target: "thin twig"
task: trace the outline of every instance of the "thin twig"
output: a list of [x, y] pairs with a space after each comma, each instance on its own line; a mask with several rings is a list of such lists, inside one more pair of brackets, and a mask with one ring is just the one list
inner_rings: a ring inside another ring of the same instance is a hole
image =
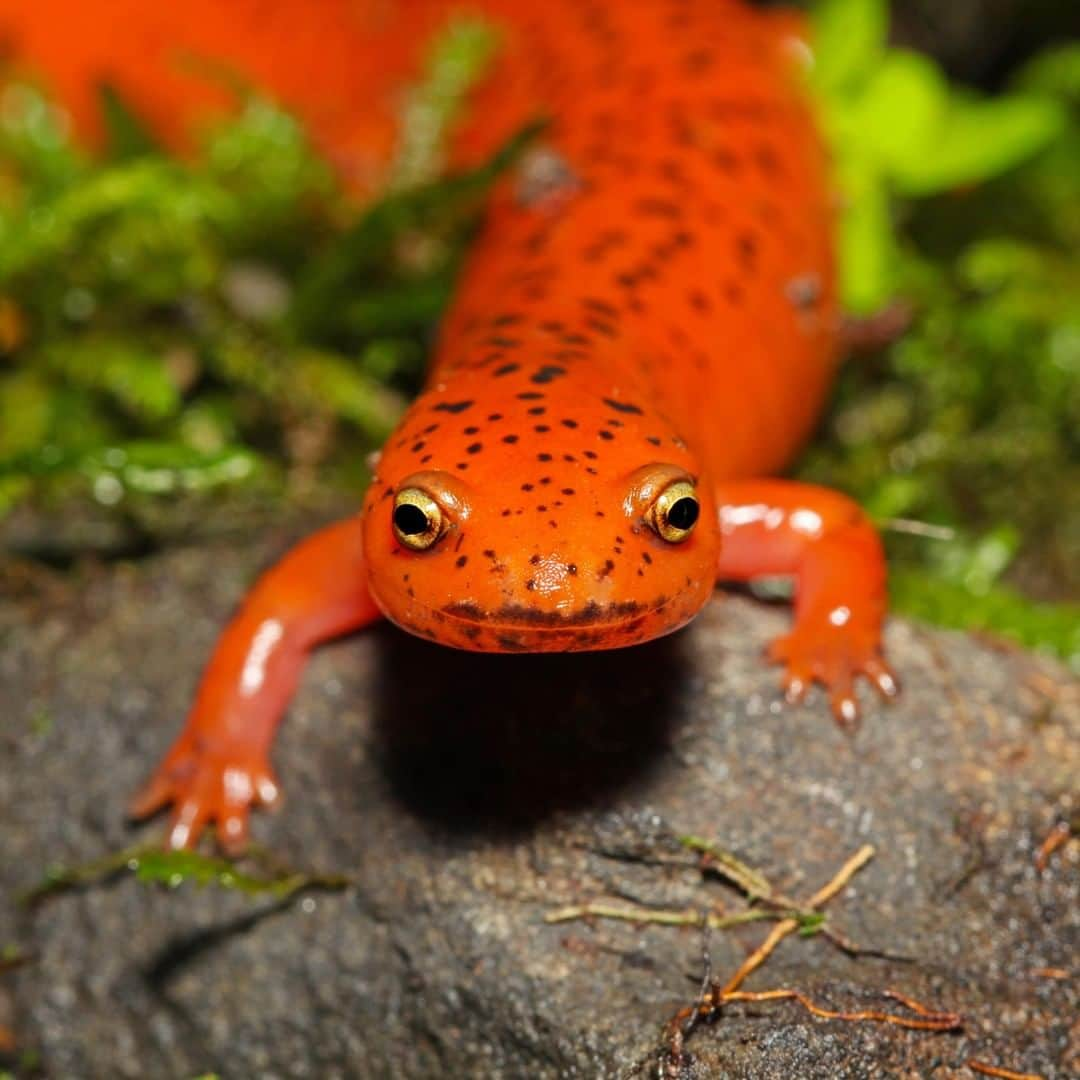
[[799, 926], [816, 913], [810, 912], [775, 911], [768, 909], [750, 909], [730, 915], [719, 915], [694, 909], [677, 910], [648, 908], [634, 905], [618, 905], [601, 902], [589, 902], [584, 904], [567, 906], [545, 913], [544, 921], [550, 924], [589, 918], [606, 918], [645, 924], [654, 924], [674, 926], [705, 926], [713, 930], [722, 930], [752, 922], [791, 918]]
[[967, 1067], [973, 1071], [986, 1076], [1001, 1078], [1001, 1080], [1045, 1080], [1040, 1074], [1023, 1073], [980, 1062], [972, 1058], [966, 1061]]
[[690, 835], [679, 837], [679, 842], [685, 847], [702, 855], [702, 867], [712, 870], [735, 885], [746, 894], [749, 899], [767, 898], [773, 895], [772, 887], [768, 880], [758, 871], [727, 851], [701, 837]]
[[[785, 918], [774, 926], [765, 940], [743, 963], [722, 989], [722, 993], [727, 994], [736, 991], [750, 974], [763, 964], [783, 939], [799, 928], [800, 922], [794, 918]], [[811, 897], [806, 906], [810, 909], [819, 908], [839, 893], [848, 884], [855, 874], [873, 858], [875, 850], [872, 846], [866, 845], [849, 858], [834, 877]]]
[[957, 533], [955, 529], [947, 526], [941, 526], [913, 519], [897, 518], [891, 518], [879, 522], [879, 527], [883, 530], [918, 536], [943, 541], [950, 541], [956, 539]]
[[1053, 853], [1065, 844], [1072, 834], [1072, 829], [1068, 821], [1058, 821], [1040, 845], [1035, 857], [1035, 867], [1040, 874], [1044, 872]]
[[790, 999], [798, 1001], [809, 1012], [824, 1019], [834, 1019], [851, 1022], [879, 1022], [914, 1030], [941, 1031], [955, 1030], [963, 1025], [960, 1014], [930, 1010], [913, 999], [894, 991], [885, 990], [883, 996], [899, 1001], [918, 1015], [910, 1017], [878, 1010], [838, 1011], [818, 1006], [804, 993], [791, 989], [777, 989], [763, 992], [737, 991], [720, 995], [719, 1004], [738, 1002], [761, 1002]]

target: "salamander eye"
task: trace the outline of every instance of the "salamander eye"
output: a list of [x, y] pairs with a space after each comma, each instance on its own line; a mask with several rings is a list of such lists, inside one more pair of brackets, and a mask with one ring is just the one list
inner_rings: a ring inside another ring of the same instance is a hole
[[438, 503], [426, 492], [418, 488], [409, 487], [401, 490], [395, 495], [392, 519], [394, 533], [399, 542], [413, 550], [422, 551], [431, 548], [446, 531], [447, 524], [445, 516]]
[[685, 480], [679, 480], [666, 487], [657, 497], [651, 507], [647, 517], [648, 522], [661, 538], [671, 543], [678, 543], [687, 539], [695, 526], [700, 513], [700, 505], [693, 484]]

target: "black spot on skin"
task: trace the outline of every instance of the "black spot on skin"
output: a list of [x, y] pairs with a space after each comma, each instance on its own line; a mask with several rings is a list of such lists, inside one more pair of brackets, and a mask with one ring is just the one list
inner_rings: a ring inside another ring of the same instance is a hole
[[547, 504], [538, 504], [536, 508], [538, 512], [545, 513], [549, 510]]
[[458, 462], [455, 467], [459, 470], [464, 471], [468, 470], [468, 464], [464, 462]]
[[711, 305], [705, 293], [700, 290], [692, 290], [688, 295], [689, 302], [694, 309], [703, 314], [708, 313], [711, 309]]
[[534, 484], [526, 482], [521, 485], [521, 490], [527, 492], [531, 492], [534, 488]]
[[614, 434], [606, 430], [601, 429], [598, 433], [600, 438], [609, 441], [614, 439]]
[[634, 404], [626, 402], [621, 402], [608, 398], [603, 398], [603, 403], [609, 407], [621, 413], [630, 414], [643, 415], [642, 409]]
[[749, 232], [741, 232], [736, 239], [736, 249], [741, 262], [748, 266], [754, 262], [757, 254], [757, 240], [753, 233]]
[[602, 300], [593, 298], [585, 298], [582, 303], [591, 309], [608, 318], [614, 320], [618, 318], [619, 313], [617, 308], [613, 305]]
[[517, 363], [507, 363], [494, 370], [492, 373], [494, 377], [503, 377], [519, 370], [521, 365]]
[[661, 447], [661, 441], [658, 437], [652, 436], [647, 436], [646, 441], [652, 445], [657, 447]]
[[643, 559], [646, 563], [651, 565], [653, 561], [649, 553], [647, 551], [643, 553]]
[[433, 454], [427, 454], [420, 458], [420, 464], [426, 464], [432, 460]]
[[595, 451], [590, 450], [586, 450], [582, 452], [586, 458], [592, 460], [597, 460], [598, 456]]
[[529, 579], [526, 581], [525, 586], [528, 591], [534, 591], [536, 587], [535, 579]]
[[542, 434], [550, 432], [551, 429], [550, 426], [541, 424], [534, 426], [534, 431]]
[[520, 400], [526, 400], [526, 401], [542, 399], [545, 395], [543, 393], [534, 391], [528, 391], [517, 394], [516, 397]]
[[576, 429], [578, 426], [578, 422], [572, 419], [564, 419], [560, 422], [563, 426], [569, 429]]
[[518, 442], [519, 436], [515, 434], [509, 434], [502, 437], [502, 442], [508, 444], [513, 444]]
[[543, 415], [546, 411], [546, 406], [533, 406], [526, 411], [530, 415]]
[[571, 496], [575, 494], [575, 489], [571, 488], [563, 488], [560, 493], [567, 496]]
[[633, 208], [636, 212], [643, 215], [663, 217], [674, 220], [681, 219], [683, 212], [681, 207], [676, 203], [668, 200], [651, 198], [637, 200]]
[[475, 442], [466, 447], [466, 452], [473, 455], [479, 453], [482, 449], [482, 443], [478, 442]]
[[468, 557], [464, 555], [460, 555], [454, 564], [458, 568], [463, 568], [467, 563]]
[[496, 557], [496, 552], [492, 549], [484, 549], [482, 554], [489, 559], [494, 560]]
[[519, 340], [496, 335], [485, 340], [484, 344], [497, 348], [510, 349], [518, 347], [523, 343]]
[[546, 384], [561, 376], [566, 374], [566, 369], [556, 365], [544, 365], [531, 376], [531, 382], [538, 384]]
[[474, 435], [478, 433], [480, 429], [475, 426], [470, 426], [463, 429], [463, 433], [469, 436]]
[[411, 447], [411, 453], [418, 453], [423, 450], [426, 445], [425, 441], [419, 441]]
[[529, 561], [531, 565], [538, 565], [540, 562], [540, 555], [535, 554], [530, 557]]
[[597, 578], [602, 580], [609, 576], [613, 571], [615, 567], [615, 563], [610, 559], [606, 559], [603, 567], [597, 573]]
[[540, 478], [540, 485], [550, 485], [552, 479], [549, 475], [544, 477]]
[[618, 336], [618, 331], [612, 324], [603, 322], [596, 318], [587, 318], [586, 325], [591, 329], [598, 333], [610, 338], [614, 338]]
[[453, 414], [459, 414], [465, 411], [474, 405], [474, 400], [465, 400], [458, 402], [440, 402], [434, 406], [434, 411], [446, 412]]
[[492, 413], [486, 418], [490, 422], [496, 422], [502, 420], [503, 418], [502, 414], [498, 413]]
[[423, 429], [421, 433], [423, 435], [428, 435], [432, 433], [438, 429], [440, 425], [437, 423], [432, 423]]
[[517, 324], [522, 321], [523, 316], [516, 313], [507, 313], [498, 316], [492, 320], [493, 327], [503, 327]]
[[537, 460], [541, 462], [549, 462], [553, 459], [551, 454], [547, 453], [539, 453], [537, 456]]
[[578, 572], [577, 564], [571, 563], [566, 565], [566, 569], [567, 573], [571, 576], [576, 576]]

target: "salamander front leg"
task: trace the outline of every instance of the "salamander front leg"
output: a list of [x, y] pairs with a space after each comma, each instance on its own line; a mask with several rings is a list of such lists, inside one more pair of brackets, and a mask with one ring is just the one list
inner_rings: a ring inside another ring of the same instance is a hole
[[897, 679], [881, 654], [881, 630], [886, 608], [886, 567], [880, 537], [858, 505], [843, 495], [823, 488], [781, 480], [725, 482], [716, 490], [722, 532], [718, 579], [743, 581], [766, 575], [792, 575], [795, 580], [795, 623], [792, 631], [770, 644], [768, 658], [785, 665], [784, 688], [789, 701], [801, 700], [812, 681], [823, 684], [828, 690], [834, 715], [841, 724], [851, 726], [859, 719], [854, 686], [857, 676], [867, 677], [883, 697], [890, 698], [898, 692]]
[[269, 750], [275, 730], [297, 684], [309, 650], [320, 642], [367, 625], [381, 615], [368, 593], [362, 553], [360, 517], [326, 527], [300, 544], [260, 578], [220, 638], [205, 671], [185, 727], [145, 787], [130, 804], [130, 814], [140, 819], [171, 803], [173, 809], [167, 844], [174, 848], [192, 848], [206, 825], [216, 821], [220, 843], [229, 850], [241, 850], [246, 843], [249, 806], [276, 802], [280, 791], [269, 764]]

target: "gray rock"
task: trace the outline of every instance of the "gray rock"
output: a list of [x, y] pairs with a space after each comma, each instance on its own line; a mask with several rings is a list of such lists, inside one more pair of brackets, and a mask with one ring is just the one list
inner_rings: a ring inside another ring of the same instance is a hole
[[[821, 700], [783, 709], [761, 647], [787, 624], [787, 611], [720, 595], [687, 632], [625, 652], [557, 657], [480, 657], [439, 650], [386, 626], [321, 649], [313, 659], [273, 755], [288, 798], [279, 813], [256, 818], [255, 835], [293, 865], [350, 874], [355, 884], [341, 893], [308, 894], [287, 904], [188, 885], [171, 892], [124, 877], [25, 909], [16, 900], [52, 863], [79, 864], [161, 830], [127, 826], [122, 806], [176, 732], [213, 639], [258, 565], [284, 545], [280, 535], [253, 546], [221, 543], [56, 578], [0, 579], [0, 943], [30, 949], [33, 962], [0, 975], [0, 1019], [53, 1077], [190, 1077], [211, 1069], [225, 1077], [656, 1077], [665, 1021], [696, 998], [703, 965], [699, 930], [605, 921], [546, 924], [544, 914], [561, 905], [601, 899], [669, 908], [740, 908], [741, 897], [677, 845], [678, 833], [703, 834], [761, 870], [787, 895], [810, 896], [860, 844], [873, 843], [878, 855], [828, 907], [829, 925], [865, 948], [910, 958], [850, 957], [822, 937], [787, 939], [747, 988], [795, 987], [836, 1008], [879, 1008], [888, 986], [966, 1017], [962, 1033], [937, 1034], [811, 1018], [796, 1002], [733, 1006], [689, 1036], [683, 1077], [965, 1077], [968, 1058], [1051, 1078], [1080, 1074], [1077, 983], [1046, 973], [1076, 965], [1080, 904], [1079, 845], [1067, 843], [1040, 874], [1032, 856], [1054, 823], [1071, 813], [1078, 771], [1077, 690], [1063, 669], [1025, 653], [893, 621], [887, 643], [906, 690], [895, 706], [868, 705], [862, 729], [851, 738], [834, 727]], [[713, 970], [729, 975], [766, 934], [766, 923], [710, 935]]]

